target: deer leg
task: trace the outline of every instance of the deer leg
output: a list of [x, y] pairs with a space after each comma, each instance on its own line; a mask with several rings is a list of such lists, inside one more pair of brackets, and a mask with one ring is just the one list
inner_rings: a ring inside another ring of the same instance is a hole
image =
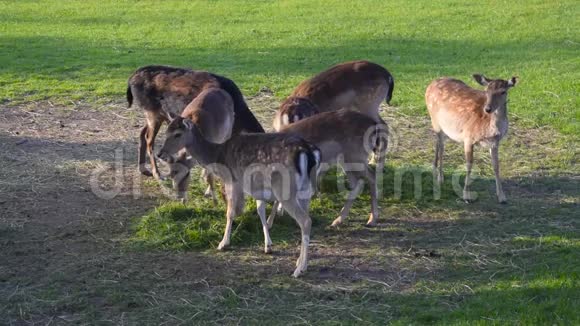
[[269, 229], [272, 227], [276, 216], [279, 214], [283, 214], [283, 210], [281, 202], [275, 201], [272, 206], [272, 209], [270, 214], [267, 220], [267, 224]]
[[[389, 135], [379, 131], [378, 136], [377, 144], [379, 159], [375, 168], [373, 180], [375, 190], [377, 198], [382, 195], [383, 191], [384, 173], [384, 169], [386, 158], [386, 154], [388, 147], [388, 140], [387, 135]], [[384, 125], [381, 125], [381, 128], [387, 128], [386, 122]]]
[[496, 186], [496, 192], [497, 198], [500, 203], [504, 203], [508, 202], [502, 188], [499, 170], [498, 144], [494, 144], [490, 149], [492, 164], [495, 176]]
[[226, 185], [227, 210], [226, 213], [226, 226], [223, 238], [216, 249], [222, 250], [229, 246], [232, 231], [233, 221], [235, 217], [239, 214], [240, 208], [240, 200], [243, 205], [243, 194], [241, 197], [240, 194], [241, 190], [238, 191], [235, 186], [231, 185]]
[[149, 121], [148, 131], [146, 136], [147, 148], [147, 152], [150, 158], [151, 171], [153, 176], [158, 180], [163, 180], [159, 172], [154, 153], [154, 144], [155, 138], [162, 124], [163, 120], [159, 119], [153, 119], [153, 121]]
[[439, 151], [439, 137], [437, 133], [437, 138], [435, 142], [435, 153], [433, 163], [433, 172], [435, 176], [438, 167]]
[[357, 176], [354, 172], [350, 171], [349, 172], [345, 171], [352, 189], [349, 193], [346, 201], [344, 206], [341, 211], [339, 216], [334, 220], [331, 226], [337, 226], [341, 224], [345, 221], [354, 201], [358, 196], [362, 190], [364, 186], [363, 181], [359, 178]]
[[170, 164], [170, 176], [172, 179], [174, 189], [175, 189], [177, 198], [180, 199], [183, 204], [186, 200], [187, 190], [189, 185], [190, 177], [190, 171], [194, 164], [192, 159], [187, 160], [186, 156], [186, 152], [181, 152], [178, 157], [177, 162]]
[[214, 206], [217, 206], [217, 199], [215, 193], [215, 189], [214, 178], [212, 174], [206, 170], [204, 169], [202, 173], [202, 177], [203, 177], [208, 186], [204, 193], [205, 198], [206, 197], [211, 197], [213, 202]]
[[293, 200], [282, 201], [282, 205], [287, 212], [295, 219], [301, 230], [301, 245], [300, 254], [298, 259], [296, 263], [296, 268], [293, 274], [294, 277], [298, 277], [302, 273], [306, 271], [308, 263], [308, 248], [310, 241], [311, 224], [311, 220], [305, 207], [301, 207], [305, 204], [301, 205], [296, 198], [292, 199]]
[[366, 226], [374, 226], [377, 224], [379, 216], [378, 201], [376, 185], [376, 174], [373, 173], [368, 166], [364, 173], [364, 176], [367, 181], [369, 185], [369, 189], [371, 200], [371, 212], [369, 216], [369, 220], [367, 221]]
[[261, 221], [264, 235], [264, 252], [268, 254], [272, 252], [271, 248], [272, 244], [272, 242], [269, 233], [269, 227], [266, 221], [266, 202], [261, 200], [257, 200], [256, 202], [257, 206], [257, 211]]
[[444, 180], [443, 165], [444, 143], [445, 139], [443, 138], [445, 137], [441, 131], [437, 133], [436, 152], [435, 157], [434, 168], [435, 170], [438, 165], [437, 183], [442, 184]]
[[171, 170], [170, 174], [172, 179], [174, 190], [175, 188], [177, 198], [181, 200], [182, 203], [185, 203], [186, 199], [188, 184], [189, 186], [190, 173], [190, 169], [186, 166], [178, 162], [171, 165]]
[[465, 202], [469, 202], [474, 200], [475, 196], [469, 191], [469, 187], [471, 183], [470, 177], [472, 168], [473, 158], [473, 145], [470, 141], [466, 139], [464, 143], [464, 149], [466, 164], [466, 174], [464, 187], [463, 194], [463, 198]]
[[139, 143], [138, 162], [138, 166], [139, 172], [143, 175], [148, 176], [152, 176], [152, 175], [151, 171], [146, 168], [145, 164], [147, 152], [146, 147], [146, 141], [147, 143], [146, 137], [148, 133], [148, 125], [146, 125], [141, 129], [140, 134]]

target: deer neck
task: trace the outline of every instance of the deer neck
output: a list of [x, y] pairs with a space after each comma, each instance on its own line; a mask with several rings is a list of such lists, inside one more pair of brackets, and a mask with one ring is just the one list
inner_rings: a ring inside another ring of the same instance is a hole
[[490, 120], [491, 136], [496, 137], [500, 139], [507, 133], [508, 128], [507, 107], [495, 110], [491, 115]]
[[491, 120], [492, 124], [494, 124], [498, 126], [501, 124], [505, 123], [507, 120], [507, 107], [503, 107], [494, 111], [491, 115]]

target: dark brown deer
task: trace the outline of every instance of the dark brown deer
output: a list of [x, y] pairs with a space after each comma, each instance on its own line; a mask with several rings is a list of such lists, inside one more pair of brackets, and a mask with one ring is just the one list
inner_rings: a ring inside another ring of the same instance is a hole
[[383, 66], [367, 61], [353, 61], [336, 65], [300, 83], [285, 101], [280, 105], [273, 124], [275, 129], [279, 130], [284, 126], [310, 116], [319, 112], [335, 111], [344, 108], [358, 111], [370, 117], [377, 122], [382, 122], [379, 112], [379, 108], [382, 101], [390, 102], [394, 88], [394, 80], [392, 76]]
[[[169, 120], [168, 113], [179, 115], [190, 102], [204, 90], [212, 88], [222, 89], [230, 95], [234, 103], [235, 121], [232, 133], [236, 134], [243, 131], [250, 132], [264, 132], [263, 128], [249, 109], [245, 102], [242, 94], [234, 82], [228, 78], [204, 71], [196, 71], [188, 69], [165, 66], [147, 66], [137, 69], [128, 81], [127, 98], [129, 108], [134, 102], [145, 111], [146, 125], [141, 129], [140, 136], [138, 166], [142, 174], [160, 179], [161, 177], [158, 170], [154, 154], [154, 142], [161, 125]], [[146, 169], [145, 164], [147, 153], [150, 159], [151, 170]]]
[[[234, 117], [234, 104], [229, 94], [222, 90], [214, 89], [203, 90], [181, 115], [172, 120], [167, 129], [166, 140], [158, 154], [159, 158], [171, 163], [175, 162], [174, 156], [184, 149], [203, 167], [221, 179], [224, 184], [227, 206], [226, 218], [227, 222], [224, 236], [217, 249], [221, 250], [229, 245], [232, 228], [233, 219], [242, 213], [245, 193], [257, 199], [258, 214], [262, 222], [266, 252], [270, 252], [271, 242], [266, 221], [265, 201], [278, 200], [299, 225], [302, 233], [302, 241], [300, 253], [293, 276], [297, 277], [306, 270], [308, 261], [308, 248], [310, 240], [311, 220], [309, 216], [309, 205], [313, 190], [313, 181], [319, 165], [320, 153], [318, 149], [295, 135], [279, 133], [275, 134], [235, 134], [231, 136]], [[189, 119], [199, 111], [212, 113], [217, 119], [204, 118], [195, 120]]]
[[[369, 154], [375, 150], [379, 154], [377, 168], [382, 171], [385, 153], [387, 148], [387, 125], [376, 121], [366, 115], [353, 111], [344, 109], [338, 111], [324, 112], [294, 123], [282, 128], [280, 132], [295, 134], [318, 147], [321, 153], [321, 169], [324, 170], [331, 165], [337, 165], [341, 166], [346, 175], [352, 189], [340, 214], [333, 222], [331, 226], [337, 226], [345, 221], [354, 201], [363, 189], [363, 180], [367, 181], [371, 198], [371, 212], [366, 226], [373, 226], [377, 223], [379, 214], [376, 183], [376, 175], [368, 163]], [[269, 228], [273, 223], [277, 208], [276, 203], [268, 221]]]
[[484, 91], [471, 88], [462, 81], [450, 78], [441, 78], [434, 81], [428, 86], [425, 94], [426, 104], [437, 139], [434, 163], [434, 174], [439, 167], [437, 178], [440, 185], [443, 181], [443, 163], [444, 143], [446, 136], [457, 142], [463, 143], [466, 162], [466, 175], [463, 193], [463, 199], [468, 202], [474, 199], [469, 189], [471, 172], [473, 160], [473, 148], [475, 144], [489, 146], [492, 164], [495, 175], [497, 200], [501, 203], [506, 202], [506, 197], [502, 189], [500, 177], [498, 153], [499, 143], [508, 131], [507, 104], [507, 93], [510, 88], [515, 86], [518, 78], [513, 76], [510, 80], [490, 79], [476, 73], [473, 77], [481, 85], [486, 87]]

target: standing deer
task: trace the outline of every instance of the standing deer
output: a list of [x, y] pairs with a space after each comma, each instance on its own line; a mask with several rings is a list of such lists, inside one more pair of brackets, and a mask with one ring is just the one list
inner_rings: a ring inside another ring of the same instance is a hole
[[501, 203], [506, 203], [506, 197], [502, 189], [500, 177], [498, 153], [499, 143], [508, 131], [507, 104], [507, 93], [510, 88], [515, 86], [517, 82], [517, 77], [512, 77], [509, 81], [498, 79], [494, 80], [478, 74], [472, 76], [481, 85], [486, 87], [484, 91], [473, 89], [460, 80], [448, 78], [441, 78], [434, 81], [427, 87], [425, 96], [427, 108], [430, 116], [433, 128], [437, 136], [434, 164], [434, 174], [439, 166], [437, 181], [440, 185], [443, 181], [443, 164], [444, 142], [446, 136], [457, 142], [463, 143], [466, 162], [466, 175], [463, 196], [464, 201], [472, 201], [473, 197], [469, 190], [471, 169], [473, 161], [473, 148], [475, 144], [490, 146], [490, 153], [495, 176], [497, 200]]
[[[202, 166], [221, 179], [224, 184], [227, 207], [226, 217], [227, 221], [224, 237], [218, 246], [219, 251], [229, 246], [233, 219], [242, 213], [245, 193], [257, 199], [257, 208], [263, 227], [265, 246], [265, 252], [270, 252], [271, 243], [266, 220], [265, 201], [276, 200], [280, 202], [285, 210], [295, 219], [301, 229], [302, 241], [300, 253], [293, 276], [297, 277], [306, 270], [308, 259], [308, 248], [310, 240], [311, 220], [309, 214], [309, 207], [315, 176], [311, 178], [311, 173], [316, 174], [320, 160], [320, 150], [299, 137], [289, 134], [232, 134], [234, 115], [234, 105], [230, 95], [225, 91], [215, 88], [202, 91], [180, 116], [173, 119], [167, 129], [165, 142], [158, 154], [159, 158], [170, 163], [175, 163], [174, 156], [184, 149]], [[200, 111], [210, 113], [195, 121], [190, 118]]]
[[275, 129], [279, 130], [284, 126], [318, 113], [333, 111], [345, 108], [358, 111], [370, 117], [377, 122], [384, 122], [379, 115], [379, 108], [382, 101], [390, 102], [394, 88], [394, 80], [392, 76], [383, 66], [367, 61], [352, 61], [336, 65], [300, 83], [285, 101], [279, 107], [273, 123]]
[[[336, 226], [344, 222], [352, 206], [353, 202], [363, 189], [363, 180], [367, 181], [371, 198], [371, 212], [366, 226], [375, 226], [378, 220], [378, 204], [376, 184], [376, 177], [368, 163], [369, 154], [377, 147], [379, 157], [378, 162], [384, 162], [384, 158], [387, 147], [386, 124], [378, 123], [371, 118], [358, 112], [344, 109], [338, 111], [324, 112], [286, 126], [282, 128], [280, 132], [295, 134], [316, 146], [320, 149], [322, 161], [321, 166], [340, 165], [345, 173], [352, 189], [349, 194], [346, 202], [338, 217], [333, 221], [332, 226]], [[268, 226], [272, 226], [276, 213], [276, 203], [268, 220]], [[376, 169], [382, 169], [382, 164], [378, 164]]]
[[[161, 179], [154, 155], [154, 142], [161, 125], [169, 120], [168, 114], [179, 115], [189, 103], [203, 91], [212, 88], [222, 89], [230, 95], [234, 102], [235, 121], [232, 132], [236, 134], [242, 132], [264, 132], [263, 128], [249, 109], [239, 89], [233, 81], [225, 77], [203, 71], [196, 71], [188, 69], [165, 66], [146, 66], [137, 69], [128, 81], [127, 96], [128, 106], [131, 107], [133, 100], [145, 111], [146, 123], [140, 133], [138, 166], [141, 173], [148, 176], [153, 176], [157, 179]], [[151, 171], [145, 167], [146, 155], [149, 154]]]

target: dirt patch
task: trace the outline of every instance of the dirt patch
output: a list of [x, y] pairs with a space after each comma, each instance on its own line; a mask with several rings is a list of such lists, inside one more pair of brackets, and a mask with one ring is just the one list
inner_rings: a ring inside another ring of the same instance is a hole
[[[325, 228], [313, 238], [309, 271], [303, 279], [294, 282], [287, 277], [297, 256], [295, 238], [284, 244], [275, 244], [274, 255], [261, 254], [259, 245], [239, 248], [217, 255], [213, 252], [155, 252], [129, 249], [125, 243], [131, 232], [131, 219], [144, 214], [165, 198], [158, 185], [136, 173], [137, 136], [143, 122], [142, 113], [136, 109], [114, 104], [100, 109], [78, 104], [73, 107], [55, 107], [46, 102], [41, 104], [0, 109], [0, 266], [0, 295], [6, 297], [2, 322], [9, 323], [17, 321], [35, 323], [96, 321], [101, 319], [122, 324], [126, 312], [159, 313], [171, 320], [172, 311], [181, 305], [191, 308], [188, 303], [192, 296], [209, 305], [199, 311], [211, 320], [213, 304], [226, 304], [232, 300], [248, 307], [262, 307], [261, 294], [267, 288], [269, 295], [290, 297], [281, 300], [294, 300], [288, 287], [309, 293], [311, 302], [330, 302], [353, 293], [366, 300], [365, 290], [402, 294], [420, 279], [437, 279], [445, 263], [466, 247], [465, 234], [480, 236], [478, 222], [502, 230], [502, 223], [490, 222], [518, 208], [489, 207], [488, 200], [468, 207], [454, 203], [439, 211], [406, 203], [400, 206], [383, 203], [382, 221], [376, 229], [366, 229], [351, 220], [350, 225], [338, 230]], [[551, 184], [559, 181], [539, 182], [540, 188], [531, 182], [518, 181], [520, 175], [530, 175], [530, 157], [538, 161], [544, 151], [563, 159], [545, 165], [545, 174], [536, 169], [534, 177], [546, 176], [578, 159], [576, 149], [558, 145], [564, 143], [557, 135], [545, 137], [549, 130], [521, 130], [516, 124], [507, 143], [513, 154], [501, 164], [510, 167], [513, 179], [507, 181], [507, 190], [521, 189], [516, 196], [522, 206], [531, 203], [539, 196], [544, 196], [540, 206], [554, 209], [562, 203], [572, 210], [577, 206], [577, 181], [573, 176], [557, 184], [561, 193], [554, 193]], [[391, 125], [393, 137], [389, 161], [399, 165], [411, 162], [431, 162], [432, 141], [427, 118], [409, 117], [400, 108], [384, 108], [384, 114]], [[269, 127], [277, 101], [266, 93], [248, 100], [264, 126]], [[446, 152], [448, 164], [462, 166], [461, 146], [450, 145]], [[369, 213], [365, 198], [355, 204], [352, 215], [361, 217]], [[491, 174], [486, 153], [479, 151], [475, 157], [485, 173]], [[561, 223], [558, 227], [571, 229], [576, 225]]]

